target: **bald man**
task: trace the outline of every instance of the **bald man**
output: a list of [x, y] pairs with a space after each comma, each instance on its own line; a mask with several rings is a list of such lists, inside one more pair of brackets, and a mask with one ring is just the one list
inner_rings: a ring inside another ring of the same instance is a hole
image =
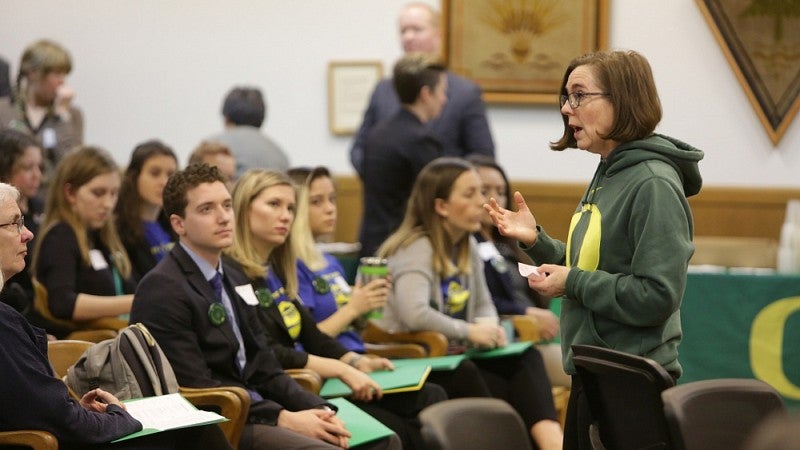
[[[487, 119], [480, 88], [473, 82], [447, 71], [447, 104], [438, 117], [426, 123], [432, 134], [443, 146], [443, 156], [455, 156], [464, 157], [471, 154], [482, 154], [494, 156], [494, 145]], [[428, 4], [414, 2], [405, 5], [399, 14], [398, 23], [401, 43], [405, 54], [421, 52], [440, 55], [441, 51], [441, 40], [440, 14]], [[401, 108], [400, 102], [390, 79], [383, 79], [376, 87], [371, 97], [369, 105], [350, 151], [351, 163], [363, 180], [364, 174], [364, 148], [367, 137], [375, 125], [394, 116]]]

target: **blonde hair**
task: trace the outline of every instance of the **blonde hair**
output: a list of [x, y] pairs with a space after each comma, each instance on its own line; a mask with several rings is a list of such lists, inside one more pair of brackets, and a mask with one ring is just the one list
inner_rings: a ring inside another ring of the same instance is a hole
[[[40, 248], [44, 238], [54, 226], [61, 222], [68, 224], [76, 236], [83, 263], [91, 266], [89, 254], [90, 248], [87, 228], [73, 209], [66, 196], [67, 187], [74, 192], [97, 176], [120, 171], [113, 159], [106, 151], [97, 147], [83, 146], [69, 151], [57, 165], [50, 183], [44, 213], [45, 219], [41, 227], [42, 231], [35, 245], [32, 267], [37, 267]], [[99, 231], [100, 239], [108, 248], [112, 257], [112, 263], [125, 279], [131, 275], [131, 266], [129, 258], [119, 237], [114, 218], [109, 218]]]
[[265, 264], [269, 264], [284, 284], [284, 288], [289, 298], [296, 298], [298, 294], [298, 285], [296, 263], [296, 258], [292, 249], [292, 232], [288, 236], [284, 243], [273, 250], [265, 261], [256, 253], [249, 221], [249, 214], [252, 203], [264, 190], [274, 186], [285, 185], [294, 188], [292, 181], [285, 173], [271, 170], [250, 170], [241, 176], [233, 189], [232, 197], [236, 223], [233, 245], [225, 252], [239, 263], [247, 276], [251, 278], [264, 278], [267, 274], [267, 269]]
[[[434, 160], [424, 167], [417, 177], [411, 192], [403, 221], [397, 230], [388, 237], [378, 250], [378, 255], [387, 258], [420, 238], [429, 238], [433, 249], [433, 258], [431, 262], [434, 272], [443, 277], [448, 277], [458, 273], [471, 273], [469, 232], [456, 242], [452, 242], [444, 226], [444, 219], [436, 212], [435, 199], [449, 199], [455, 181], [462, 173], [475, 169], [470, 163], [460, 158], [442, 157]], [[456, 259], [454, 264], [451, 258], [455, 253]]]
[[324, 177], [331, 178], [330, 173], [326, 167], [317, 167], [313, 169], [307, 168], [294, 168], [289, 171], [289, 175], [296, 184], [298, 195], [298, 201], [295, 220], [292, 227], [291, 233], [293, 237], [292, 244], [295, 255], [306, 264], [309, 269], [316, 272], [327, 267], [328, 263], [323, 254], [316, 245], [310, 223], [310, 186], [314, 180]]

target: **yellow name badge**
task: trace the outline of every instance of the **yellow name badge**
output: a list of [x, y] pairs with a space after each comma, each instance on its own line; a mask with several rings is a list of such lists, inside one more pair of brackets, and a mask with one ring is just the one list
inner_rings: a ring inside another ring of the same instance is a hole
[[299, 312], [293, 303], [289, 301], [283, 301], [278, 304], [278, 308], [283, 318], [284, 323], [289, 333], [293, 340], [297, 339], [301, 331], [301, 317]]

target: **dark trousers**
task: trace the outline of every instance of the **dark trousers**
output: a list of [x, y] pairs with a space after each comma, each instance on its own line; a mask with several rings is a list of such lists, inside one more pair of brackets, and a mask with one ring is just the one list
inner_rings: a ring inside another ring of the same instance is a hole
[[404, 450], [422, 450], [426, 448], [421, 435], [421, 425], [417, 417], [419, 412], [426, 407], [433, 404], [448, 399], [447, 395], [442, 387], [427, 381], [419, 391], [385, 394], [382, 399], [371, 402], [353, 402], [360, 408], [394, 431], [400, 439]]
[[528, 429], [541, 420], [557, 420], [552, 394], [552, 388], [541, 356], [535, 348], [531, 347], [522, 354], [499, 358], [465, 360], [453, 371], [438, 371], [430, 373], [429, 380], [444, 387], [450, 398], [469, 397], [492, 397], [505, 400], [517, 411]]
[[589, 434], [589, 428], [593, 420], [592, 416], [589, 409], [589, 405], [579, 376], [573, 374], [571, 385], [564, 430], [564, 443], [563, 450], [592, 450]]
[[171, 430], [128, 440], [117, 443], [112, 443], [93, 445], [72, 445], [59, 443], [59, 448], [68, 450], [72, 449], [95, 450], [191, 450], [199, 449], [220, 450], [233, 450], [219, 427], [215, 424], [197, 427], [193, 427]]

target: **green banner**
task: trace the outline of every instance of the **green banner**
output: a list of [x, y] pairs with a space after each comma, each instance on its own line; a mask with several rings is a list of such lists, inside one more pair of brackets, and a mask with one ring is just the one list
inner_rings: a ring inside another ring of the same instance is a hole
[[679, 383], [716, 378], [757, 378], [770, 384], [780, 392], [790, 409], [800, 410], [800, 293], [800, 276], [778, 275], [701, 274], [691, 273], [688, 277], [686, 291], [681, 309], [683, 340], [679, 348], [679, 359], [684, 369], [684, 375], [679, 379]]

